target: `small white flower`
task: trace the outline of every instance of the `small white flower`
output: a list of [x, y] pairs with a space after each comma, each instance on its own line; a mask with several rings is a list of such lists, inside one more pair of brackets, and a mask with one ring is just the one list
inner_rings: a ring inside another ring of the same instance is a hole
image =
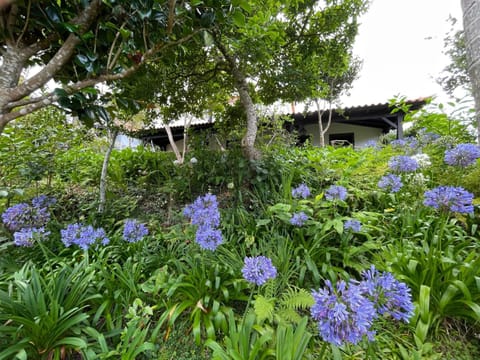
[[421, 154], [416, 154], [410, 157], [415, 160], [416, 160], [420, 167], [422, 167], [422, 168], [430, 166], [431, 164], [430, 158], [428, 154], [420, 153]]
[[193, 164], [199, 163], [198, 162], [198, 160], [194, 157], [193, 157], [190, 159], [190, 163]]

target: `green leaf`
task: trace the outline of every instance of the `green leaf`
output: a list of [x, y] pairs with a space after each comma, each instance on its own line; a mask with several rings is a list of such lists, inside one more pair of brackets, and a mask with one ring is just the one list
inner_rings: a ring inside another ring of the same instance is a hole
[[421, 319], [424, 323], [428, 323], [429, 318], [430, 300], [430, 287], [423, 285], [422, 284], [420, 288], [419, 301], [419, 311]]
[[62, 23], [62, 26], [68, 31], [72, 33], [78, 33], [79, 27], [79, 25], [76, 25], [68, 23]]
[[245, 25], [245, 16], [241, 11], [236, 9], [232, 14], [233, 23], [238, 27], [244, 27]]
[[260, 219], [256, 221], [256, 227], [259, 227], [267, 225], [271, 223], [271, 220], [269, 219]]

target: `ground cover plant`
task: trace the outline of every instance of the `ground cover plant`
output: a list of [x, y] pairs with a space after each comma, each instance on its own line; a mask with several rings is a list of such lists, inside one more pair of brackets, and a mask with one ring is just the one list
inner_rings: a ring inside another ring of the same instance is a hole
[[[362, 149], [269, 146], [261, 159], [249, 164], [237, 150], [219, 152], [195, 148], [188, 155], [196, 160], [177, 166], [172, 155], [145, 148], [113, 151], [106, 211], [97, 213], [99, 171], [102, 160], [97, 151], [104, 146], [87, 134], [80, 153], [77, 146], [65, 147], [52, 164], [24, 149], [18, 154], [49, 168], [33, 179], [30, 172], [20, 171], [24, 164], [18, 157], [8, 163], [8, 172], [2, 172], [0, 247], [0, 359], [436, 359], [475, 359], [479, 357], [480, 310], [479, 179], [479, 146], [421, 130], [402, 140], [379, 142]], [[0, 150], [4, 156], [9, 150], [3, 142]], [[52, 154], [57, 150], [51, 143], [46, 143]]]

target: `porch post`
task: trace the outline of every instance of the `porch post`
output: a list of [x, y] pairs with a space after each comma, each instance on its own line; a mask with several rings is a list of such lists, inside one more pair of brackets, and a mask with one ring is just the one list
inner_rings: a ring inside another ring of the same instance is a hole
[[402, 112], [398, 112], [397, 115], [397, 139], [403, 139], [404, 136], [403, 131], [403, 121], [405, 114]]

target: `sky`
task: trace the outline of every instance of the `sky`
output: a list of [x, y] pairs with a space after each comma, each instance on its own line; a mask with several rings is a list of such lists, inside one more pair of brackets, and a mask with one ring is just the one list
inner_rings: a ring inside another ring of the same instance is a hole
[[436, 95], [439, 102], [445, 102], [450, 100], [435, 80], [449, 61], [447, 56], [443, 54], [444, 48], [444, 39], [452, 25], [448, 20], [450, 14], [457, 19], [461, 28], [462, 16], [460, 0], [372, 0], [368, 11], [360, 19], [359, 33], [356, 39], [353, 52], [364, 61], [359, 78], [354, 82], [349, 96], [343, 96], [341, 100], [342, 106], [354, 106], [383, 103], [397, 95], [405, 96], [408, 100]]

